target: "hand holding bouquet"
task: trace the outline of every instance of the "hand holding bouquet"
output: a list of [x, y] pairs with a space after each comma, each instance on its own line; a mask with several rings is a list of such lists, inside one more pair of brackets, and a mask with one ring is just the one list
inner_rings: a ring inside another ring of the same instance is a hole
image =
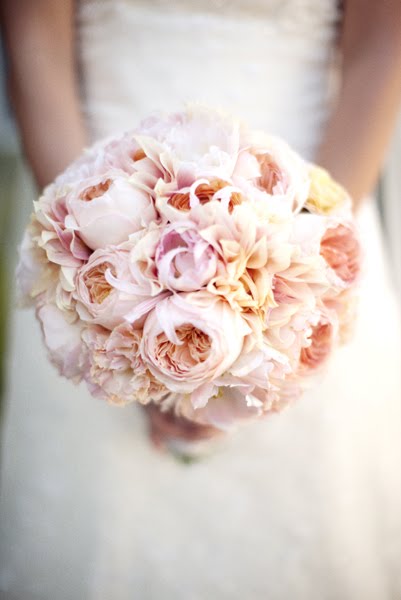
[[49, 356], [61, 374], [75, 381], [85, 380], [92, 394], [120, 406], [131, 402], [150, 403], [195, 423], [227, 430], [241, 421], [266, 415], [295, 399], [327, 362], [334, 348], [345, 337], [353, 312], [353, 292], [361, 258], [347, 193], [322, 169], [303, 160], [282, 141], [261, 132], [252, 131], [231, 117], [197, 105], [181, 113], [147, 118], [137, 129], [92, 146], [48, 187], [37, 202], [22, 244], [18, 276], [22, 293], [35, 304]]

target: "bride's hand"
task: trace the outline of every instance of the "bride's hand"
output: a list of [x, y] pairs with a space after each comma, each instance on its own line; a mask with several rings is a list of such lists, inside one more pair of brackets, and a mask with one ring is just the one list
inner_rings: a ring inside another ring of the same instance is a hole
[[213, 438], [223, 434], [222, 431], [211, 426], [197, 424], [185, 418], [176, 416], [172, 411], [162, 412], [159, 407], [152, 403], [143, 407], [148, 417], [149, 433], [150, 437], [153, 443], [157, 448], [162, 449], [166, 447], [168, 440], [175, 439], [194, 442]]

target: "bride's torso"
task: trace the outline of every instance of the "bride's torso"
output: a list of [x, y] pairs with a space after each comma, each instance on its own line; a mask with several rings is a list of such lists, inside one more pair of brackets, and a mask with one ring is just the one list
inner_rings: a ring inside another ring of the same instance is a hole
[[[377, 399], [391, 393], [391, 365], [387, 366], [388, 389], [383, 391], [379, 378], [365, 378], [366, 367], [386, 352], [375, 349], [369, 357], [370, 339], [380, 340], [381, 332], [370, 320], [377, 297], [371, 291], [381, 277], [380, 246], [377, 228], [370, 215], [365, 225], [375, 269], [370, 282], [366, 281], [360, 326], [354, 344], [345, 349], [332, 364], [324, 383], [278, 417], [251, 427], [228, 439], [223, 452], [186, 472], [149, 448], [135, 412], [108, 413], [106, 429], [110, 455], [102, 472], [105, 482], [114, 482], [116, 470], [132, 503], [122, 510], [120, 491], [107, 484], [106, 501], [119, 515], [113, 535], [105, 525], [113, 547], [102, 545], [100, 565], [113, 565], [123, 581], [134, 583], [146, 568], [155, 587], [151, 598], [162, 597], [163, 578], [151, 574], [162, 565], [171, 597], [199, 597], [192, 590], [202, 590], [200, 597], [245, 597], [250, 588], [255, 598], [265, 597], [265, 589], [275, 598], [384, 598], [381, 566], [376, 565], [376, 525], [371, 525], [372, 511], [357, 508], [365, 504], [366, 481], [373, 482], [371, 471], [377, 468], [382, 441], [368, 427], [387, 423], [385, 413], [378, 410]], [[313, 156], [322, 134], [336, 82], [335, 60], [341, 17], [339, 2], [333, 0], [83, 0], [78, 16], [83, 92], [88, 120], [94, 139], [130, 127], [154, 110], [175, 110], [186, 101], [198, 101], [234, 112], [255, 127], [283, 136], [308, 158]], [[135, 572], [119, 566], [122, 556], [142, 556]], [[354, 435], [363, 410], [366, 427], [362, 435]], [[247, 558], [237, 549], [243, 544], [253, 550]], [[136, 537], [125, 537], [128, 522], [136, 532]], [[282, 576], [276, 576], [282, 558], [287, 562]], [[146, 523], [154, 505], [155, 511], [152, 528]], [[333, 595], [324, 587], [333, 576]], [[102, 585], [110, 582], [100, 566]], [[346, 544], [348, 560], [340, 550]], [[160, 494], [165, 494], [165, 503], [160, 506]], [[228, 579], [222, 580], [220, 573], [228, 572]], [[209, 555], [217, 547], [219, 556]]]
[[78, 18], [83, 90], [88, 118], [94, 139], [132, 126], [153, 110], [175, 110], [186, 101], [197, 101], [226, 109], [243, 118], [253, 126], [283, 136], [306, 156], [312, 157], [328, 112], [333, 60], [341, 13], [337, 0], [83, 0], [80, 4]]
[[[14, 342], [10, 360], [7, 439], [2, 491], [5, 504], [2, 527], [4, 560], [1, 578], [18, 598], [109, 600], [236, 598], [318, 600], [391, 599], [396, 579], [400, 546], [398, 511], [401, 495], [397, 461], [400, 417], [394, 393], [397, 387], [396, 317], [387, 292], [378, 228], [369, 220], [364, 229], [368, 240], [370, 280], [364, 279], [359, 327], [354, 342], [337, 354], [323, 383], [278, 416], [240, 431], [210, 458], [189, 467], [155, 451], [148, 442], [142, 417], [134, 405], [121, 410], [90, 397], [84, 386], [74, 389], [71, 382], [61, 381], [47, 361], [35, 319], [27, 312], [14, 317], [11, 336]], [[223, 107], [246, 119], [251, 125], [283, 136], [306, 156], [313, 156], [330, 109], [331, 72], [342, 14], [335, 0], [80, 0], [77, 16], [77, 44], [85, 109], [94, 139], [132, 126], [154, 109], [176, 110], [186, 99]], [[379, 321], [371, 318], [381, 305]]]

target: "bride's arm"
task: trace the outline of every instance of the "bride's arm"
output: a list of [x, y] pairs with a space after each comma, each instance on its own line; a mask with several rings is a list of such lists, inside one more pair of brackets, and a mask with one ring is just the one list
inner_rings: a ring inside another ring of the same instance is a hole
[[370, 193], [376, 181], [396, 119], [401, 95], [401, 0], [345, 0], [343, 28], [341, 41], [342, 61], [342, 83], [337, 105], [330, 119], [316, 160], [330, 170], [335, 177], [348, 189], [358, 206], [365, 195]]
[[21, 133], [24, 150], [39, 186], [47, 184], [79, 153], [85, 144], [86, 135], [80, 108], [76, 75], [74, 36], [74, 0], [64, 0], [60, 2], [53, 0], [0, 0], [1, 13], [9, 67], [9, 93]]

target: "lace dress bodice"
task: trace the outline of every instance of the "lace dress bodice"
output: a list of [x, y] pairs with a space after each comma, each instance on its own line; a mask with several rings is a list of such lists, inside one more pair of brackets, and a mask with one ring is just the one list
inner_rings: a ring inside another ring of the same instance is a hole
[[155, 110], [175, 110], [186, 101], [196, 101], [226, 109], [243, 118], [253, 126], [284, 137], [306, 156], [313, 155], [329, 110], [331, 93], [335, 80], [332, 67], [335, 57], [335, 45], [341, 13], [335, 0], [85, 0], [81, 5], [79, 17], [82, 69], [87, 112], [94, 138], [134, 126], [139, 119]]

